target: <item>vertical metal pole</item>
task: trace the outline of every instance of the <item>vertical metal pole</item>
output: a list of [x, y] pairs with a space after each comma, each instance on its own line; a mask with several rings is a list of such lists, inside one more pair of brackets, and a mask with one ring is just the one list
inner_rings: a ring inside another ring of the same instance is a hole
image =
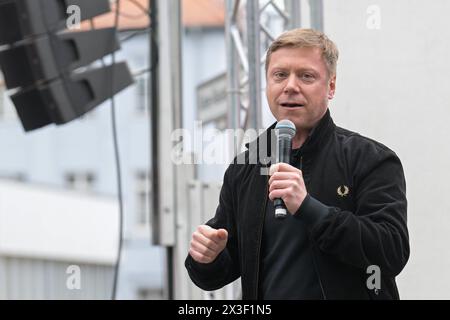
[[235, 6], [239, 4], [234, 0], [226, 0], [226, 21], [225, 30], [226, 40], [227, 62], [228, 69], [227, 76], [227, 85], [228, 89], [227, 98], [227, 104], [229, 112], [227, 114], [227, 120], [228, 128], [236, 129], [240, 127], [240, 97], [239, 92], [240, 88], [239, 77], [239, 68], [238, 57], [236, 47], [232, 36], [231, 29], [235, 26], [234, 15]]
[[250, 128], [259, 129], [263, 128], [262, 127], [261, 94], [262, 96], [261, 87], [261, 75], [260, 30], [260, 24], [259, 1], [252, 0], [248, 0], [246, 5], [247, 25], [248, 60], [249, 66], [249, 115], [250, 123], [249, 121]]
[[176, 142], [170, 140], [173, 130], [182, 127], [181, 95], [181, 5], [179, 0], [157, 0], [158, 18], [158, 59], [159, 65], [157, 75], [159, 102], [152, 108], [157, 108], [153, 125], [157, 128], [153, 131], [156, 144], [151, 151], [156, 153], [151, 156], [155, 160], [153, 175], [158, 177], [154, 188], [157, 196], [154, 215], [157, 215], [156, 224], [152, 224], [154, 232], [156, 232], [155, 243], [166, 247], [166, 276], [166, 298], [173, 299], [174, 277], [174, 247], [176, 243], [176, 234], [175, 230], [177, 209], [176, 195], [177, 185], [177, 171], [174, 165], [168, 158]]
[[150, 16], [151, 29], [150, 30], [150, 65], [152, 69], [150, 74], [149, 89], [149, 100], [151, 103], [149, 117], [150, 115], [150, 142], [151, 140], [150, 153], [151, 183], [152, 197], [148, 197], [151, 199], [150, 208], [152, 208], [151, 213], [151, 219], [150, 219], [152, 228], [151, 232], [152, 236], [152, 243], [156, 244], [159, 242], [160, 234], [160, 230], [158, 226], [160, 225], [159, 207], [159, 177], [158, 148], [159, 144], [158, 135], [158, 123], [159, 113], [158, 115], [159, 96], [158, 75], [159, 77], [158, 48], [158, 6], [158, 2], [156, 1], [149, 0]]
[[172, 16], [170, 18], [173, 24], [171, 29], [172, 49], [172, 53], [171, 58], [173, 65], [172, 81], [173, 97], [174, 129], [182, 128], [183, 124], [182, 120], [183, 116], [182, 95], [182, 34], [183, 30], [181, 12], [182, 1], [178, 0], [171, 0], [170, 10], [169, 14]]
[[285, 0], [285, 5], [286, 9], [290, 16], [289, 23], [288, 21], [287, 29], [301, 28], [301, 1], [299, 0]]
[[323, 0], [310, 0], [310, 5], [311, 13], [310, 11], [311, 17], [311, 27], [316, 30], [321, 31], [323, 32], [324, 28], [323, 21]]
[[[173, 65], [172, 79], [173, 84], [172, 88], [173, 92], [173, 129], [181, 129], [183, 126], [183, 122], [182, 87], [182, 20], [181, 15], [182, 5], [180, 0], [171, 0], [171, 4], [170, 8], [171, 20], [173, 24], [172, 28], [171, 37], [173, 41], [172, 46], [172, 54], [171, 58]], [[178, 265], [175, 263], [177, 260], [177, 253], [175, 249], [178, 248], [178, 241], [185, 241], [185, 239], [179, 239], [179, 238], [176, 232], [179, 221], [179, 217], [182, 213], [182, 210], [179, 206], [180, 202], [177, 194], [180, 189], [183, 190], [187, 184], [180, 175], [185, 173], [174, 165], [172, 167], [174, 171], [173, 188], [174, 194], [174, 219], [173, 223], [174, 233], [174, 243], [175, 247], [168, 247], [168, 267], [171, 271], [168, 278], [169, 292], [169, 299], [175, 299], [175, 286], [177, 285], [175, 282], [175, 274], [183, 271], [177, 269]], [[178, 184], [184, 184], [180, 187]]]

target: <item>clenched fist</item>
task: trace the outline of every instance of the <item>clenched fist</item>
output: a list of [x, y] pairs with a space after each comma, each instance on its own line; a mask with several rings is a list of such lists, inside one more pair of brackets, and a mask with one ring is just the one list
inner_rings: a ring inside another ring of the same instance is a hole
[[213, 262], [218, 255], [223, 251], [226, 245], [228, 237], [228, 232], [224, 229], [214, 229], [207, 225], [200, 225], [194, 233], [193, 232], [192, 239], [190, 245], [189, 253], [196, 262], [203, 263], [209, 263]]

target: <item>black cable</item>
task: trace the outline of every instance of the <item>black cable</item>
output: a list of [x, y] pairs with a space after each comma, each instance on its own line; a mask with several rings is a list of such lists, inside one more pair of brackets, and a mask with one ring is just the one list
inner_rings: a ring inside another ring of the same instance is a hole
[[137, 15], [130, 14], [123, 12], [119, 12], [119, 15], [122, 17], [129, 19], [139, 19], [146, 16], [146, 14], [135, 14]]
[[148, 68], [144, 69], [137, 71], [132, 74], [133, 78], [137, 78], [148, 73], [152, 72], [152, 69], [151, 68]]
[[[113, 80], [114, 78], [115, 51], [113, 51], [112, 56], [111, 72], [110, 81], [110, 89], [111, 87], [110, 95], [112, 118], [112, 123], [113, 141], [115, 158], [116, 168], [117, 184], [118, 190], [119, 212], [119, 239], [117, 260], [115, 266], [112, 294], [111, 299], [114, 300], [116, 299], [118, 278], [119, 273], [123, 239], [122, 235], [123, 231], [123, 205], [122, 194], [120, 162], [119, 152], [117, 138], [117, 134], [115, 112], [114, 84]], [[95, 30], [95, 24], [93, 18], [90, 18], [90, 24], [91, 30]], [[106, 64], [103, 57], [101, 59], [102, 68], [106, 68]], [[114, 25], [117, 31], [118, 25], [116, 19]], [[114, 45], [115, 39], [112, 39], [111, 43]]]
[[[117, 128], [115, 108], [114, 85], [114, 76], [115, 54], [115, 50], [112, 53], [111, 76], [110, 81], [111, 89], [111, 114], [112, 130], [114, 147], [114, 151], [116, 163], [116, 169], [117, 187], [119, 206], [119, 236], [118, 249], [117, 260], [115, 266], [112, 293], [111, 299], [116, 300], [117, 296], [118, 276], [119, 278], [121, 257], [123, 242], [123, 216], [124, 218], [123, 210], [122, 187], [121, 170], [118, 141], [117, 134]], [[119, 29], [119, 23], [120, 1], [116, 1], [115, 15], [114, 26], [118, 35]], [[115, 39], [112, 39], [112, 43], [114, 43]]]
[[144, 33], [148, 33], [149, 32], [151, 28], [149, 27], [147, 27], [147, 28], [139, 30], [133, 32], [128, 35], [127, 35], [120, 39], [120, 42], [123, 43], [134, 38], [135, 37]]
[[[160, 193], [159, 186], [160, 182], [158, 160], [158, 153], [160, 142], [158, 138], [158, 122], [160, 111], [158, 107], [160, 98], [159, 95], [159, 80], [158, 76], [159, 72], [159, 32], [158, 19], [159, 15], [158, 8], [158, 2], [153, 0], [149, 0], [150, 16], [151, 30], [150, 28], [149, 45], [150, 49], [149, 64], [151, 66], [152, 72], [149, 77], [149, 85], [150, 101], [148, 117], [150, 125], [150, 137], [151, 143], [149, 164], [152, 180], [152, 198], [150, 218], [153, 228], [149, 230], [152, 235], [153, 243], [159, 243], [159, 239], [160, 230], [154, 227], [160, 225], [161, 217], [158, 213], [160, 209]], [[168, 270], [166, 275], [167, 297], [169, 299], [173, 297], [171, 284], [173, 283], [171, 259], [172, 253], [169, 246], [165, 249], [166, 257], [166, 262], [160, 261], [161, 266], [161, 270]]]
[[142, 4], [135, 0], [127, 0], [130, 2], [140, 9], [143, 13], [145, 13], [149, 18], [151, 14], [149, 9], [148, 11]]
[[[146, 9], [144, 6], [135, 0], [126, 0], [128, 1], [135, 5], [136, 7], [140, 9], [143, 14], [148, 16], [149, 18], [149, 26], [144, 29], [140, 31], [139, 30], [128, 36], [124, 37], [120, 42], [124, 42], [131, 39], [136, 36], [142, 32], [143, 33], [150, 32], [151, 38], [152, 43], [153, 47], [157, 49], [154, 55], [155, 58], [152, 65], [147, 69], [144, 69], [149, 71], [147, 72], [152, 72], [156, 67], [156, 66], [159, 62], [159, 55], [158, 44], [152, 32], [151, 33], [152, 28], [151, 24], [152, 22], [151, 11]], [[119, 2], [116, 0], [116, 4]], [[140, 73], [137, 74], [140, 75]]]
[[[119, 204], [119, 239], [117, 259], [114, 271], [114, 276], [112, 294], [111, 299], [116, 301], [117, 295], [118, 279], [120, 271], [120, 263], [122, 254], [123, 240], [123, 223], [124, 217], [123, 210], [122, 187], [122, 180], [120, 170], [120, 165], [119, 148], [117, 138], [117, 130], [115, 109], [114, 88], [114, 75], [115, 53], [113, 51], [112, 56], [111, 83], [111, 116], [114, 145], [114, 150], [116, 162], [117, 184], [117, 188]], [[150, 68], [139, 71], [136, 77], [151, 71], [159, 64], [159, 57], [158, 52], [157, 50], [151, 54], [155, 54], [155, 59]], [[119, 24], [118, 22], [120, 14], [120, 0], [116, 1], [114, 25], [118, 34]], [[140, 3], [132, 0], [127, 0], [133, 3], [150, 17], [150, 12], [145, 9]], [[151, 37], [151, 41], [157, 48], [157, 43], [152, 34]], [[149, 22], [149, 27], [146, 28], [149, 32], [151, 28]], [[131, 36], [134, 37], [136, 33]]]
[[[117, 187], [119, 206], [119, 236], [117, 260], [115, 266], [112, 292], [111, 299], [116, 301], [117, 297], [118, 279], [120, 272], [120, 266], [123, 243], [123, 222], [124, 218], [122, 188], [121, 169], [119, 152], [116, 116], [115, 111], [114, 80], [115, 50], [112, 54], [111, 75], [110, 80], [111, 88], [110, 97], [111, 103], [111, 116], [112, 128], [116, 166]], [[152, 44], [155, 49], [154, 58], [150, 67], [146, 69], [141, 70], [134, 74], [134, 78], [138, 77], [154, 70], [159, 62], [159, 58], [158, 45], [152, 33], [150, 33]], [[117, 34], [119, 33], [119, 16], [123, 16], [120, 11], [120, 1], [116, 1], [115, 15], [114, 24]], [[140, 8], [150, 19], [150, 11], [148, 11], [140, 4], [132, 0], [128, 0]], [[128, 40], [143, 32], [143, 31], [138, 31], [129, 36], [125, 37], [121, 42]], [[91, 29], [95, 29], [94, 21], [90, 18], [91, 25]], [[151, 32], [151, 26], [149, 25], [144, 31], [145, 32]], [[106, 66], [103, 57], [101, 60], [103, 68]], [[112, 39], [113, 44], [116, 39]]]

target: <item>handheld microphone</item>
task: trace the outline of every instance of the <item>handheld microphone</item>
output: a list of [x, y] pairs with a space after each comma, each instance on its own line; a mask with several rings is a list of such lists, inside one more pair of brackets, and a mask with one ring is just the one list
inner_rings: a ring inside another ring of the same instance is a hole
[[[275, 128], [275, 132], [277, 136], [277, 153], [276, 162], [279, 163], [281, 162], [290, 164], [291, 153], [292, 151], [292, 140], [296, 133], [296, 128], [293, 122], [289, 120], [285, 119], [278, 122]], [[287, 216], [287, 210], [285, 204], [281, 198], [276, 198], [274, 201], [275, 214], [275, 218], [282, 219]]]

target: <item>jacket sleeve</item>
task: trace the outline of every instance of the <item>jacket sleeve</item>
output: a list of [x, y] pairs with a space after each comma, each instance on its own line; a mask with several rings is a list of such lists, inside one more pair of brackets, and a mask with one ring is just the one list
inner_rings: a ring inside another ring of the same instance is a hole
[[185, 266], [192, 281], [199, 287], [204, 290], [216, 290], [236, 280], [240, 275], [240, 270], [238, 257], [237, 240], [237, 233], [234, 220], [235, 208], [235, 201], [233, 179], [233, 170], [236, 165], [232, 164], [228, 168], [225, 173], [223, 183], [220, 194], [219, 203], [214, 217], [206, 223], [208, 225], [215, 229], [223, 228], [228, 231], [228, 239], [226, 247], [216, 258], [213, 262], [206, 264], [196, 262], [189, 254], [185, 261]]
[[407, 207], [405, 178], [400, 160], [392, 151], [384, 151], [376, 156], [376, 160], [366, 166], [360, 176], [355, 178], [357, 185], [353, 187], [356, 206], [354, 212], [346, 211], [339, 208], [327, 206], [310, 195], [307, 196], [296, 214], [297, 219], [303, 219], [309, 226], [311, 233], [311, 237], [321, 251], [334, 256], [342, 262], [356, 267], [365, 269], [370, 265], [378, 265], [383, 274], [393, 277], [397, 276], [405, 266], [409, 256], [409, 239], [407, 227]]

